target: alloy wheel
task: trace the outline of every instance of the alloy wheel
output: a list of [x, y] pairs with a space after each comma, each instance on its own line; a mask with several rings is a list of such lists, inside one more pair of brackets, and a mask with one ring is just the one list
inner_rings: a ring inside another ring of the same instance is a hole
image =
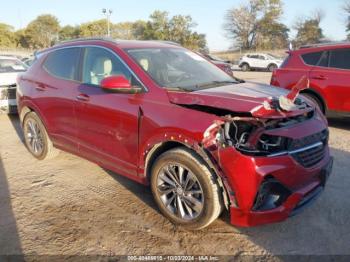
[[196, 176], [188, 169], [177, 163], [175, 164], [167, 164], [159, 172], [157, 180], [157, 189], [160, 195], [160, 199], [168, 210], [174, 215], [181, 219], [189, 221], [198, 217], [202, 211], [204, 206], [204, 194], [201, 186]]
[[27, 144], [29, 148], [34, 155], [41, 155], [44, 149], [44, 138], [41, 130], [38, 124], [35, 120], [31, 119], [29, 119], [26, 123], [26, 131], [25, 135], [27, 142]]

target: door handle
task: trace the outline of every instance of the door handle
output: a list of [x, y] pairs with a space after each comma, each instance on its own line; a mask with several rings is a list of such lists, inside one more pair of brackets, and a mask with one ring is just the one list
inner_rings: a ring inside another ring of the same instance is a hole
[[318, 76], [313, 76], [312, 79], [321, 80], [327, 80], [327, 77], [323, 75], [316, 75]]
[[76, 98], [77, 100], [86, 102], [89, 101], [90, 97], [88, 95], [84, 94], [79, 94]]
[[35, 86], [35, 89], [39, 91], [45, 91], [46, 90], [46, 86], [42, 84], [39, 84]]

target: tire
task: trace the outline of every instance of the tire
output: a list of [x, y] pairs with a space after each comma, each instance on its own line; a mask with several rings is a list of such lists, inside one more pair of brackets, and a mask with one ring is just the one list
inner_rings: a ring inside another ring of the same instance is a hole
[[244, 63], [241, 67], [241, 68], [243, 72], [250, 71], [250, 66], [246, 63]]
[[269, 72], [273, 72], [276, 68], [277, 70], [277, 65], [275, 64], [270, 64], [267, 69]]
[[48, 159], [53, 158], [58, 155], [59, 151], [54, 147], [52, 142], [49, 137], [44, 125], [41, 120], [35, 112], [29, 112], [25, 117], [23, 123], [23, 128], [25, 144], [29, 152], [36, 158], [40, 160]]
[[[214, 176], [209, 170], [201, 158], [189, 149], [183, 147], [179, 147], [168, 151], [159, 156], [152, 167], [151, 174], [151, 187], [154, 198], [162, 214], [175, 224], [183, 227], [186, 229], [196, 230], [204, 228], [214, 221], [220, 214], [223, 208], [220, 188]], [[174, 180], [182, 186], [175, 186]], [[179, 175], [183, 169], [182, 176]], [[188, 192], [199, 192], [197, 193], [190, 193]], [[162, 194], [161, 191], [166, 192]]]
[[302, 93], [302, 95], [303, 95], [316, 104], [316, 106], [318, 106], [320, 108], [321, 112], [325, 114], [325, 108], [323, 104], [319, 98], [312, 94], [306, 93]]

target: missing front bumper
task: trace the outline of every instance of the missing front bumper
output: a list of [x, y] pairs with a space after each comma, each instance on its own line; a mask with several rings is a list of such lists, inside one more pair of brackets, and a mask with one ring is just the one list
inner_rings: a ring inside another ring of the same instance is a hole
[[333, 162], [333, 158], [330, 158], [326, 165], [322, 168], [319, 174], [319, 179], [310, 183], [302, 188], [296, 191], [292, 192], [282, 205], [278, 207], [269, 210], [257, 211], [252, 210], [247, 212], [242, 211], [240, 208], [231, 206], [230, 210], [231, 220], [231, 224], [244, 227], [255, 226], [272, 223], [279, 222], [286, 220], [288, 217], [293, 216], [299, 213], [314, 202], [322, 193], [327, 180], [332, 170]]

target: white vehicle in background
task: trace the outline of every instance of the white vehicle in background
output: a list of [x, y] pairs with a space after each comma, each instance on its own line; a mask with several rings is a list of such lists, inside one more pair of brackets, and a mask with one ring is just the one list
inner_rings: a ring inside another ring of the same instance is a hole
[[273, 71], [281, 65], [283, 61], [282, 59], [269, 54], [257, 53], [252, 53], [250, 54], [246, 54], [242, 57], [240, 58], [239, 63], [239, 67], [240, 67], [242, 71], [249, 71], [252, 69], [262, 69], [267, 70], [271, 72]]
[[18, 73], [26, 71], [27, 67], [24, 63], [19, 60], [18, 58], [9, 56], [0, 56], [0, 111], [4, 111], [8, 113], [17, 113], [16, 90], [16, 80]]

